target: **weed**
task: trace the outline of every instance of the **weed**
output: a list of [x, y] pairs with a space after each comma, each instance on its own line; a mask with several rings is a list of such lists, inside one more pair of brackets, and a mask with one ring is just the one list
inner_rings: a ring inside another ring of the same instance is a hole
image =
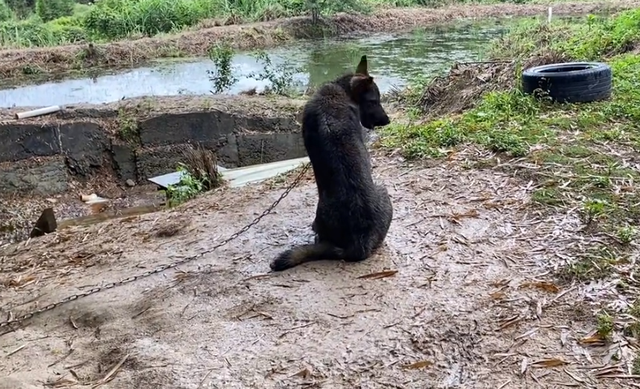
[[617, 236], [621, 243], [627, 245], [631, 243], [637, 236], [637, 231], [635, 228], [628, 226], [624, 227], [620, 227], [617, 232]]
[[597, 316], [596, 333], [604, 339], [609, 339], [613, 331], [614, 327], [614, 322], [612, 317], [605, 311]]
[[40, 69], [38, 67], [30, 66], [32, 65], [27, 65], [22, 68], [22, 73], [25, 75], [36, 75], [41, 73]]
[[[338, 12], [354, 12], [368, 13], [376, 7], [408, 7], [423, 6], [434, 7], [454, 3], [467, 3], [467, 0], [258, 0], [254, 1], [242, 0], [99, 0], [90, 5], [76, 3], [72, 0], [1, 0], [0, 5], [0, 43], [5, 47], [56, 46], [70, 43], [91, 41], [98, 42], [130, 37], [151, 36], [163, 33], [171, 33], [195, 26], [208, 18], [226, 23], [237, 23], [245, 21], [264, 21], [284, 17], [310, 15], [316, 23], [321, 15], [329, 16]], [[307, 33], [313, 36], [323, 36], [326, 25], [317, 22]], [[483, 3], [502, 3], [507, 0], [479, 0]], [[513, 3], [537, 2], [540, 0], [509, 0]], [[620, 39], [619, 29], [611, 33], [611, 37]], [[59, 19], [66, 19], [69, 24], [60, 25]], [[597, 19], [592, 25], [599, 26]], [[280, 32], [275, 37], [284, 37]]]
[[[627, 336], [630, 336], [640, 340], [640, 299], [636, 299], [628, 310], [628, 314], [631, 318], [632, 322], [625, 327], [624, 331]], [[634, 368], [639, 358], [637, 356], [634, 361]], [[633, 372], [637, 375], [638, 373]]]
[[556, 188], [543, 188], [535, 190], [532, 194], [531, 200], [537, 203], [547, 205], [559, 205], [563, 204], [561, 197], [560, 191]]
[[117, 121], [118, 127], [117, 134], [120, 139], [126, 142], [131, 143], [136, 143], [139, 136], [139, 130], [137, 120], [126, 112], [123, 108], [120, 108], [118, 112], [118, 117]]
[[178, 183], [176, 184], [169, 185], [165, 191], [168, 206], [173, 207], [189, 200], [195, 197], [205, 190], [205, 183], [202, 181], [195, 178], [189, 171], [186, 165], [181, 162], [177, 168], [177, 172], [181, 172], [181, 177]]
[[234, 55], [234, 51], [228, 43], [225, 42], [219, 43], [209, 49], [209, 57], [213, 62], [215, 67], [213, 71], [208, 71], [210, 81], [213, 82], [213, 88], [212, 93], [219, 94], [233, 86], [238, 80], [233, 74], [232, 60]]
[[215, 19], [264, 21], [282, 17], [301, 15], [305, 14], [312, 7], [322, 13], [332, 14], [336, 12], [355, 10], [367, 10], [366, 2], [361, 0], [336, 1], [332, 0], [319, 3], [314, 0], [309, 2], [294, 0], [264, 0], [252, 1], [242, 0], [231, 2], [224, 0], [102, 0], [92, 7], [85, 20], [86, 27], [94, 35], [109, 39], [122, 38], [133, 34], [154, 35], [160, 33], [167, 33], [193, 26], [205, 19]]
[[562, 269], [558, 272], [558, 278], [564, 281], [585, 281], [603, 279], [611, 275], [615, 269], [613, 268], [619, 261], [616, 254], [612, 249], [604, 248], [598, 248], [582, 254], [579, 259], [575, 262]]
[[40, 17], [43, 21], [48, 22], [53, 20], [59, 18], [72, 15], [74, 8], [74, 0], [36, 0], [35, 7], [36, 14]]
[[6, 3], [4, 0], [0, 0], [0, 22], [4, 22], [12, 19], [16, 17], [15, 16], [12, 10]]
[[199, 144], [197, 147], [188, 149], [184, 154], [188, 170], [192, 177], [204, 184], [204, 190], [210, 190], [219, 187], [222, 183], [222, 177], [217, 168], [217, 159], [215, 154], [211, 151], [206, 149]]
[[257, 61], [260, 62], [263, 67], [262, 71], [258, 73], [253, 73], [248, 76], [260, 80], [265, 80], [269, 81], [270, 85], [265, 91], [266, 94], [272, 94], [286, 96], [292, 96], [296, 93], [301, 84], [294, 79], [294, 74], [301, 72], [301, 69], [292, 65], [288, 60], [276, 67], [267, 53], [263, 51], [259, 51], [253, 54]]
[[172, 207], [185, 202], [195, 197], [201, 193], [219, 187], [222, 183], [222, 177], [217, 169], [217, 163], [215, 155], [201, 146], [196, 147], [198, 148], [188, 150], [183, 154], [187, 163], [178, 163], [177, 171], [181, 173], [181, 177], [178, 183], [173, 185], [169, 185], [165, 191], [168, 206]]
[[640, 356], [636, 355], [632, 363], [632, 374], [636, 375], [640, 375]]
[[555, 58], [570, 60], [599, 60], [605, 57], [627, 52], [640, 37], [640, 29], [637, 22], [640, 17], [640, 8], [623, 12], [614, 18], [607, 18], [590, 15], [584, 18], [584, 22], [569, 21], [557, 19], [550, 23], [542, 23], [538, 21], [532, 21], [521, 23], [512, 29], [510, 33], [494, 42], [489, 51], [491, 57], [498, 59], [526, 59], [538, 56], [549, 56]]
[[583, 207], [583, 212], [586, 224], [590, 224], [595, 221], [601, 216], [605, 214], [610, 207], [607, 201], [598, 199], [589, 199], [584, 202]]

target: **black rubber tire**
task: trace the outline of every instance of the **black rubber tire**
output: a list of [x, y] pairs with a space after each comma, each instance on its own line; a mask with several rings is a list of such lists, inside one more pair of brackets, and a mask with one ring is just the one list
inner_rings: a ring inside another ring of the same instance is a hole
[[612, 74], [611, 67], [605, 63], [583, 62], [572, 62], [568, 63], [553, 64], [538, 66], [527, 69], [522, 72], [522, 87], [524, 93], [537, 95], [541, 92], [554, 101], [564, 103], [592, 102], [609, 99], [612, 93]]

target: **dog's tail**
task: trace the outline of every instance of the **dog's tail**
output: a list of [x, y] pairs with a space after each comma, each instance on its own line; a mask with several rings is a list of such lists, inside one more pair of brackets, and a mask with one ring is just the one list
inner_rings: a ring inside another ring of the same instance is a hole
[[322, 260], [338, 260], [344, 258], [344, 250], [337, 247], [324, 241], [323, 243], [302, 245], [294, 247], [283, 252], [269, 265], [273, 271], [282, 271], [308, 262]]

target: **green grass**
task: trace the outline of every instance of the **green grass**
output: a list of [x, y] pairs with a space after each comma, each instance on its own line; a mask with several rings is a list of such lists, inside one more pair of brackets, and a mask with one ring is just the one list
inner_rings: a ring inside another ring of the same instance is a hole
[[[624, 286], [636, 282], [629, 278], [631, 252], [638, 237], [637, 227], [640, 221], [640, 175], [633, 164], [640, 156], [640, 9], [623, 12], [614, 18], [598, 18], [590, 16], [576, 22], [558, 21], [550, 24], [527, 22], [512, 29], [507, 35], [493, 43], [488, 51], [492, 60], [516, 59], [520, 66], [535, 57], [567, 61], [605, 61], [612, 67], [614, 87], [612, 98], [607, 101], [578, 104], [558, 104], [524, 94], [517, 88], [484, 94], [473, 108], [458, 115], [429, 119], [418, 124], [391, 125], [382, 130], [381, 146], [400, 151], [407, 159], [438, 158], [473, 145], [494, 151], [501, 160], [500, 168], [510, 170], [509, 158], [519, 158], [518, 174], [535, 185], [531, 198], [532, 205], [540, 211], [554, 212], [559, 209], [565, 215], [571, 210], [577, 210], [583, 224], [578, 231], [585, 239], [581, 244], [569, 249], [570, 263], [555, 274], [558, 281], [570, 283], [616, 278], [621, 295], [630, 288]], [[623, 319], [616, 314], [601, 314], [597, 318], [597, 332], [606, 339], [615, 330], [614, 325]], [[623, 326], [627, 336], [640, 337], [640, 298], [627, 312], [634, 318]], [[478, 156], [474, 166], [482, 167], [493, 164], [496, 159]], [[640, 371], [640, 356], [633, 361], [634, 371]], [[409, 107], [410, 112], [420, 112], [420, 107]], [[529, 164], [533, 169], [522, 169], [522, 164]], [[630, 273], [639, 272], [636, 266]], [[410, 92], [415, 96], [417, 87]]]
[[550, 24], [531, 21], [523, 23], [513, 29], [511, 33], [502, 38], [495, 41], [490, 47], [489, 54], [493, 59], [525, 59], [536, 56], [552, 55], [566, 59], [587, 60], [598, 60], [602, 58], [608, 58], [627, 51], [640, 40], [640, 13], [636, 10], [624, 12], [615, 18], [600, 17], [592, 15], [586, 17], [579, 23], [557, 20]]
[[[620, 54], [610, 60], [614, 76], [614, 91], [612, 100], [588, 104], [554, 104], [536, 99], [517, 90], [487, 93], [476, 107], [459, 116], [440, 118], [423, 124], [411, 125], [391, 125], [383, 130], [382, 145], [389, 148], [399, 148], [406, 158], [440, 157], [468, 144], [473, 143], [509, 157], [525, 157], [540, 167], [538, 180], [541, 187], [533, 193], [533, 201], [542, 204], [557, 206], [581, 201], [584, 205], [587, 221], [595, 220], [616, 234], [618, 228], [640, 222], [640, 198], [628, 185], [640, 179], [638, 172], [625, 166], [625, 162], [609, 151], [608, 145], [614, 145], [621, 151], [636, 152], [640, 149], [640, 56], [633, 54]], [[562, 178], [544, 178], [555, 176]]]
[[[14, 48], [63, 45], [89, 41], [100, 42], [132, 37], [151, 36], [163, 33], [174, 33], [195, 26], [206, 19], [228, 20], [239, 22], [263, 21], [279, 18], [309, 14], [311, 8], [317, 6], [321, 15], [327, 16], [342, 11], [354, 11], [366, 13], [377, 7], [436, 7], [449, 4], [493, 3], [545, 3], [549, 0], [342, 0], [140, 0], [98, 0], [95, 5], [74, 4], [72, 15], [68, 14], [66, 5], [64, 11], [60, 11], [57, 5], [55, 13], [41, 11], [38, 17], [34, 10], [21, 6], [12, 11], [6, 6], [5, 1], [24, 2], [24, 0], [0, 0], [0, 46], [7, 48]], [[74, 0], [37, 0], [42, 4], [66, 4]], [[61, 13], [66, 16], [46, 22], [52, 15]]]
[[505, 37], [493, 43], [490, 51], [493, 59], [515, 58], [523, 62], [532, 57], [545, 55], [568, 60], [605, 60], [612, 66], [614, 81], [613, 95], [611, 100], [585, 104], [556, 104], [524, 94], [518, 88], [485, 94], [474, 108], [456, 116], [441, 117], [418, 124], [397, 124], [389, 126], [382, 131], [381, 146], [400, 150], [406, 158], [438, 158], [472, 144], [481, 146], [505, 158], [523, 158], [539, 168], [527, 172], [538, 186], [532, 195], [532, 202], [545, 207], [579, 207], [587, 232], [607, 232], [614, 240], [611, 253], [584, 253], [584, 260], [579, 262], [562, 277], [579, 278], [606, 276], [615, 262], [610, 258], [619, 256], [637, 236], [633, 226], [640, 223], [640, 198], [636, 182], [640, 181], [640, 174], [627, 163], [640, 153], [640, 55], [628, 51], [640, 42], [640, 10], [631, 10], [609, 19], [586, 17], [580, 23], [559, 21], [550, 25], [528, 22], [514, 29]]
[[[414, 125], [392, 125], [384, 129], [386, 147], [400, 147], [407, 158], [416, 158], [430, 156], [442, 156], [454, 146], [470, 142], [482, 145], [495, 152], [501, 152], [517, 157], [528, 155], [531, 145], [542, 143], [552, 148], [564, 144], [558, 136], [563, 132], [577, 130], [576, 144], [613, 141], [624, 144], [637, 149], [640, 145], [638, 126], [640, 122], [640, 56], [633, 54], [625, 54], [613, 57], [610, 61], [614, 76], [614, 91], [612, 100], [588, 104], [576, 104], [560, 105], [540, 101], [516, 89], [504, 92], [494, 92], [486, 94], [475, 108], [457, 117], [445, 117], [424, 124]], [[556, 156], [565, 154], [560, 148], [551, 153]], [[592, 154], [590, 149], [585, 156]]]
[[[83, 41], [106, 41], [128, 37], [151, 36], [163, 33], [173, 33], [196, 25], [205, 19], [231, 19], [235, 21], [261, 21], [306, 14], [313, 0], [129, 0], [101, 0], [94, 5], [76, 5], [73, 15], [44, 23], [40, 17], [32, 15], [24, 19], [19, 20], [5, 12], [8, 16], [4, 17], [0, 6], [0, 43], [4, 47], [52, 46]], [[327, 15], [342, 11], [356, 11], [367, 12], [375, 5], [387, 3], [392, 4], [396, 1], [366, 0], [352, 0], [340, 1], [330, 0], [321, 2], [320, 14]], [[416, 5], [417, 1], [409, 0], [406, 5]]]

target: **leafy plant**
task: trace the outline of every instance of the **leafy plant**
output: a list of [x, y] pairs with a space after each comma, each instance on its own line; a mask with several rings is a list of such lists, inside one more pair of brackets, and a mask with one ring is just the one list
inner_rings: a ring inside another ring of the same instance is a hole
[[187, 163], [179, 163], [177, 171], [181, 173], [181, 179], [177, 184], [171, 185], [165, 190], [167, 199], [167, 203], [170, 207], [177, 205], [195, 197], [201, 193], [219, 187], [223, 181], [217, 167], [215, 154], [201, 146], [185, 151], [184, 156]]
[[270, 86], [265, 91], [266, 94], [272, 94], [286, 96], [292, 96], [301, 83], [294, 81], [294, 75], [302, 70], [301, 69], [292, 65], [289, 61], [286, 61], [282, 64], [276, 67], [272, 63], [271, 59], [267, 53], [263, 51], [259, 51], [253, 54], [253, 55], [264, 67], [262, 71], [258, 73], [252, 73], [248, 76], [261, 80], [266, 80], [270, 82]]
[[0, 0], [0, 22], [4, 22], [8, 20], [11, 20], [15, 16], [12, 10], [11, 9], [4, 0]]
[[176, 184], [169, 185], [165, 191], [167, 199], [167, 205], [171, 207], [181, 204], [195, 197], [199, 194], [204, 191], [205, 186], [204, 182], [193, 177], [186, 165], [181, 162], [176, 170], [182, 174], [180, 181]]
[[73, 0], [36, 0], [35, 9], [38, 16], [45, 22], [51, 21], [58, 18], [72, 15], [75, 3]]
[[234, 53], [233, 49], [227, 42], [217, 44], [209, 49], [209, 57], [213, 62], [215, 67], [214, 70], [208, 71], [210, 81], [213, 82], [213, 88], [212, 93], [219, 94], [233, 86], [238, 80], [233, 74], [233, 70], [232, 61]]

